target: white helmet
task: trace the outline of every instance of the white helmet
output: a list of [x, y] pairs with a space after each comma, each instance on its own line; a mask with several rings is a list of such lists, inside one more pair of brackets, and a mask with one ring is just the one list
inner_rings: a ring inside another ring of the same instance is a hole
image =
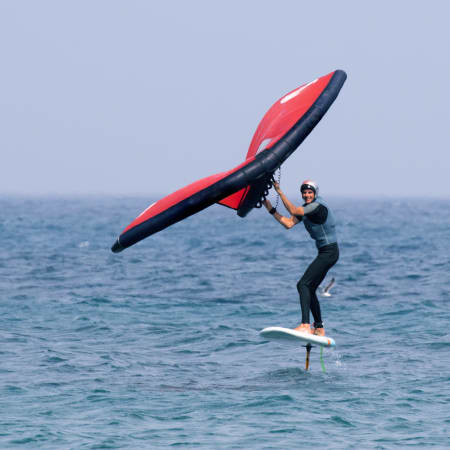
[[301, 192], [303, 192], [303, 190], [309, 189], [313, 191], [315, 195], [315, 197], [317, 197], [319, 192], [319, 187], [317, 183], [315, 181], [311, 180], [306, 180], [302, 182], [300, 189]]

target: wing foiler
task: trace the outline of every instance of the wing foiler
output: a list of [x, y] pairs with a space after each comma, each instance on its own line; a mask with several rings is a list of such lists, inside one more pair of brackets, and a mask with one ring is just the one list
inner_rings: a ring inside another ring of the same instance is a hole
[[117, 253], [149, 236], [158, 232], [216, 203], [235, 209], [240, 217], [244, 217], [255, 207], [260, 206], [272, 185], [270, 181], [274, 173], [281, 165], [299, 146], [323, 117], [338, 95], [347, 77], [345, 71], [337, 70], [299, 87], [285, 95], [269, 109], [259, 124], [252, 139], [245, 161], [233, 169], [201, 179], [167, 196], [152, 204], [124, 229], [112, 247], [112, 251]]

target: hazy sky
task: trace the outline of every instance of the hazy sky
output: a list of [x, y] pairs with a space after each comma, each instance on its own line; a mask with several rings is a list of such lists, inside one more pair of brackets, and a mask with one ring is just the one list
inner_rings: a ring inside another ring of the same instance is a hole
[[324, 195], [385, 195], [450, 197], [449, 111], [450, 97], [450, 1], [436, 1], [235, 1], [65, 0], [45, 1], [0, 0], [0, 93], [1, 152], [0, 193], [75, 194], [167, 194], [199, 178], [230, 169], [244, 160], [253, 133], [267, 109], [281, 96], [300, 85], [339, 68], [348, 72], [347, 80], [336, 102], [300, 148], [283, 164], [282, 186], [288, 193], [297, 191], [300, 180], [307, 178], [317, 179]]

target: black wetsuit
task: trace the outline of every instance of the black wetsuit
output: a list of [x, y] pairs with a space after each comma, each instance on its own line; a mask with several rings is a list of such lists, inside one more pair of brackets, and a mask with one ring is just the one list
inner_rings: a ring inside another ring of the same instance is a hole
[[333, 215], [323, 200], [319, 197], [310, 204], [304, 206], [305, 216], [297, 216], [298, 220], [303, 220], [306, 228], [316, 243], [318, 250], [318, 255], [309, 266], [302, 277], [297, 284], [297, 289], [299, 293], [302, 312], [302, 323], [310, 323], [310, 309], [314, 318], [315, 327], [323, 327], [320, 306], [316, 293], [317, 289], [331, 267], [338, 261], [339, 255], [339, 250], [335, 230], [335, 221]]

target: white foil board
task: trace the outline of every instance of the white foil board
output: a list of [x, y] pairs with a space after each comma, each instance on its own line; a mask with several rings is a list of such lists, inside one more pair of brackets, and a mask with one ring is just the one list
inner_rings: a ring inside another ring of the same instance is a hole
[[297, 331], [293, 329], [286, 328], [280, 327], [268, 327], [260, 331], [260, 335], [266, 339], [275, 340], [281, 340], [295, 342], [299, 342], [308, 343], [312, 345], [317, 345], [325, 347], [335, 347], [336, 345], [334, 339], [324, 336], [317, 336], [315, 335]]

